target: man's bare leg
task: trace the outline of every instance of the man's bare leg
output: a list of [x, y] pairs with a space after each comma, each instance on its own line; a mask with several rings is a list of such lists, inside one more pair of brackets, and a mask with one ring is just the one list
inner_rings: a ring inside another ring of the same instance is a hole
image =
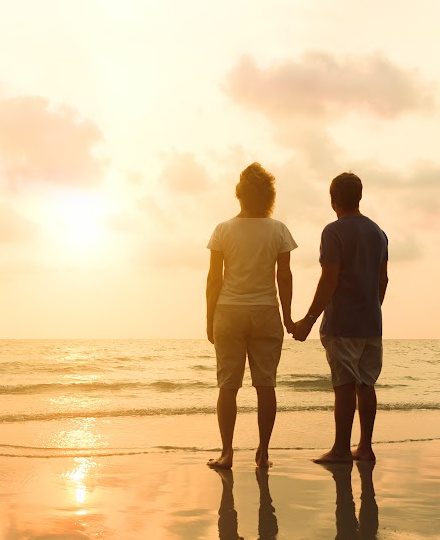
[[374, 386], [362, 384], [357, 386], [356, 388], [358, 400], [358, 408], [361, 432], [360, 441], [356, 450], [352, 452], [353, 459], [358, 460], [375, 461], [375, 455], [372, 449], [372, 437], [376, 415], [377, 403], [376, 393]]
[[275, 388], [260, 386], [256, 388], [258, 399], [258, 415], [259, 437], [260, 440], [255, 459], [257, 467], [269, 468], [272, 464], [268, 458], [268, 454], [269, 444], [275, 420], [277, 406]]
[[342, 385], [334, 388], [335, 396], [335, 406], [334, 410], [335, 424], [335, 441], [331, 450], [323, 455], [320, 458], [313, 460], [317, 463], [340, 463], [353, 461], [350, 447], [352, 426], [356, 407], [356, 393], [355, 382]]
[[232, 444], [235, 425], [237, 412], [236, 398], [238, 389], [230, 389], [220, 388], [217, 404], [217, 413], [218, 421], [222, 442], [222, 451], [221, 456], [217, 459], [210, 459], [207, 464], [208, 466], [216, 468], [231, 468], [233, 459], [233, 449]]

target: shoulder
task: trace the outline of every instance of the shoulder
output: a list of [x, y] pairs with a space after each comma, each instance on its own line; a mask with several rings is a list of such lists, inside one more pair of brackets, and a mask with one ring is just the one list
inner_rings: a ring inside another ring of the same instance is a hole
[[339, 225], [339, 220], [337, 220], [330, 223], [329, 223], [323, 228], [322, 235], [325, 236], [325, 235], [334, 233], [339, 229], [340, 223]]
[[238, 220], [238, 218], [234, 217], [232, 218], [218, 223], [215, 228], [215, 231], [221, 231], [229, 228], [234, 226]]
[[372, 228], [377, 229], [375, 230], [381, 234], [387, 242], [388, 240], [387, 236], [386, 234], [377, 223], [366, 216], [362, 216], [365, 218], [365, 223], [366, 223]]
[[266, 220], [269, 226], [273, 227], [275, 229], [283, 231], [288, 230], [288, 228], [285, 223], [279, 220], [271, 218], [267, 218]]

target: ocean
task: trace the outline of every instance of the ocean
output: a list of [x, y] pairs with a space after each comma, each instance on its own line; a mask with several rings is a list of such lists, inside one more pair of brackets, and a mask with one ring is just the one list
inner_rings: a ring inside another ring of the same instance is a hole
[[[0, 340], [0, 456], [50, 457], [130, 454], [179, 450], [192, 451], [216, 451], [220, 446], [215, 413], [217, 395], [214, 347], [206, 340], [163, 340]], [[440, 439], [440, 340], [384, 340], [384, 367], [377, 386], [378, 408], [375, 436], [376, 443]], [[333, 394], [328, 367], [323, 349], [318, 339], [300, 343], [286, 337], [278, 373], [277, 394], [279, 411], [272, 441], [272, 448], [324, 448], [330, 445], [333, 434]], [[256, 398], [247, 369], [243, 386], [238, 395], [238, 415], [235, 443], [236, 450], [253, 448], [257, 443]]]

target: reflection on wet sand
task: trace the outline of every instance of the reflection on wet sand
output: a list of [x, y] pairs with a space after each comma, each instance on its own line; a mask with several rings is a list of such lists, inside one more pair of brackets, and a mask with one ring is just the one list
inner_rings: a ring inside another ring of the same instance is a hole
[[96, 467], [96, 464], [91, 458], [74, 458], [75, 467], [71, 470], [67, 471], [61, 475], [63, 477], [70, 480], [74, 486], [75, 494], [74, 496], [75, 502], [81, 505], [85, 502], [87, 490], [86, 479], [92, 468]]
[[[222, 493], [219, 511], [218, 527], [219, 531], [219, 540], [245, 540], [238, 534], [238, 516], [235, 508], [233, 490], [234, 481], [232, 469], [214, 469], [220, 475], [222, 482]], [[267, 469], [256, 468], [255, 472], [260, 494], [260, 502], [258, 520], [258, 524], [259, 540], [276, 540], [278, 532], [278, 525], [274, 507], [272, 504], [272, 499], [270, 494], [268, 481], [269, 477]]]
[[337, 531], [336, 540], [376, 540], [379, 523], [378, 518], [378, 507], [376, 503], [372, 475], [375, 464], [374, 462], [366, 462], [357, 461], [356, 465], [360, 475], [361, 485], [361, 501], [358, 520], [356, 516], [355, 503], [353, 497], [351, 478], [353, 463], [333, 463], [320, 464], [332, 474], [336, 488], [336, 529]]

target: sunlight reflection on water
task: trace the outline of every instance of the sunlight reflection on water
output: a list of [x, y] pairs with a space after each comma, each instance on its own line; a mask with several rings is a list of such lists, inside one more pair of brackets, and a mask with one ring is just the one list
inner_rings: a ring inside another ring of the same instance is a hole
[[59, 431], [53, 434], [51, 444], [55, 448], [70, 448], [74, 449], [85, 448], [102, 448], [108, 446], [108, 441], [96, 426], [97, 422], [95, 418], [85, 418], [83, 419], [73, 419], [69, 421], [68, 429]]

